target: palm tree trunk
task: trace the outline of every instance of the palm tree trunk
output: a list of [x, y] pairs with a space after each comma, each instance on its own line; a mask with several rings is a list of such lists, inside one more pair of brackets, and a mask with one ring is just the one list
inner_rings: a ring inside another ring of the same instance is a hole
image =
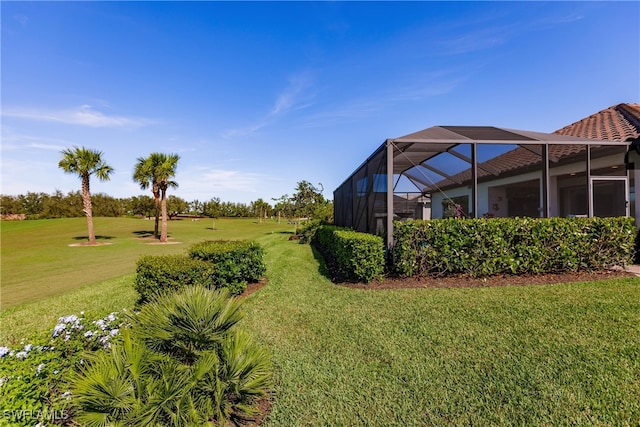
[[168, 238], [167, 233], [167, 217], [166, 194], [166, 190], [162, 188], [161, 193], [161, 204], [162, 222], [161, 235], [160, 242], [167, 242]]
[[82, 175], [82, 187], [83, 209], [85, 213], [87, 221], [88, 233], [89, 244], [95, 244], [96, 242], [95, 234], [94, 230], [92, 214], [92, 205], [91, 201], [90, 188], [89, 175]]
[[159, 198], [154, 198], [155, 208], [155, 215], [154, 234], [154, 238], [157, 239], [159, 238], [159, 228], [160, 208], [160, 202]]

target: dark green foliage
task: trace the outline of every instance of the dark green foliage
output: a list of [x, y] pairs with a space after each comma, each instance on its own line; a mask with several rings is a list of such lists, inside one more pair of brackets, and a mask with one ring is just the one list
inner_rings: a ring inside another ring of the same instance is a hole
[[318, 229], [322, 226], [327, 224], [326, 222], [321, 220], [317, 220], [313, 219], [315, 220], [310, 220], [303, 223], [298, 233], [300, 237], [300, 243], [304, 244], [307, 243], [311, 243], [314, 239]]
[[123, 320], [117, 318], [120, 314], [114, 312], [101, 319], [89, 320], [83, 314], [60, 317], [50, 334], [37, 334], [30, 337], [28, 345], [22, 342], [19, 347], [10, 348], [0, 345], [0, 407], [5, 408], [0, 419], [0, 426], [28, 426], [61, 424], [66, 425], [77, 425], [70, 422], [73, 414], [68, 380], [73, 371], [80, 368], [88, 354], [99, 352], [120, 341], [119, 331], [128, 327]]
[[229, 299], [227, 290], [211, 291], [199, 285], [162, 297], [143, 307], [139, 314], [132, 316], [132, 329], [123, 333], [123, 342], [112, 346], [110, 353], [100, 353], [91, 357], [85, 367], [73, 380], [73, 393], [77, 422], [87, 426], [121, 425], [140, 426], [168, 426], [225, 425], [229, 422], [237, 424], [258, 414], [256, 406], [257, 399], [265, 395], [271, 386], [272, 367], [268, 353], [235, 325], [242, 318], [239, 309], [240, 301]]
[[145, 303], [158, 296], [176, 291], [192, 285], [202, 285], [209, 288], [216, 287], [218, 282], [216, 278], [216, 269], [214, 265], [208, 262], [183, 255], [169, 255], [165, 256], [143, 256], [137, 261], [136, 276], [134, 286], [139, 295], [139, 303]]
[[384, 274], [385, 262], [384, 245], [381, 237], [333, 226], [322, 226], [317, 229], [314, 241], [333, 257], [341, 274], [348, 280], [367, 282], [381, 278]]
[[228, 288], [234, 296], [243, 292], [247, 283], [255, 283], [264, 275], [266, 268], [263, 259], [264, 251], [262, 247], [255, 243], [248, 241], [206, 241], [193, 245], [189, 250], [189, 256], [196, 260], [206, 261], [214, 264], [216, 269], [214, 281], [214, 286]]
[[479, 277], [500, 274], [522, 274], [560, 272], [573, 272], [583, 270], [598, 270], [629, 263], [633, 260], [635, 231], [634, 220], [630, 218], [557, 218], [541, 219], [521, 218], [464, 219], [453, 219], [397, 222], [394, 227], [394, 245], [392, 256], [394, 271], [403, 276], [417, 276], [463, 274]]

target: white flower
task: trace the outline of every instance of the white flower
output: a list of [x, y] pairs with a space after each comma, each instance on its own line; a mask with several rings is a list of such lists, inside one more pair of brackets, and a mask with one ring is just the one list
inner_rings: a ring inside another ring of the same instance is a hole
[[113, 329], [110, 331], [110, 335], [112, 336], [116, 336], [117, 335], [119, 330], [116, 328], [117, 329]]
[[116, 312], [114, 312], [110, 313], [107, 317], [107, 319], [111, 322], [115, 321], [116, 319]]
[[0, 348], [0, 357], [4, 357], [6, 355], [10, 352], [10, 349], [8, 347], [2, 346]]
[[29, 352], [32, 350], [33, 346], [32, 344], [28, 344], [24, 346], [24, 351]]
[[84, 337], [86, 338], [90, 338], [93, 337], [94, 333], [93, 331], [87, 331], [84, 333]]
[[72, 393], [69, 391], [64, 392], [61, 396], [61, 397], [69, 399], [71, 397]]
[[106, 322], [102, 319], [99, 319], [99, 320], [92, 322], [96, 325], [101, 329], [104, 330], [106, 326]]
[[57, 337], [62, 331], [66, 329], [66, 324], [64, 323], [58, 323], [54, 328], [52, 336], [55, 337]]
[[15, 357], [19, 359], [23, 359], [27, 357], [28, 355], [28, 353], [24, 351], [20, 351], [15, 354]]
[[78, 319], [79, 318], [75, 315], [70, 315], [66, 316], [59, 318], [59, 321], [65, 323], [69, 323], [76, 322]]
[[43, 363], [39, 364], [36, 371], [37, 371], [37, 375], [39, 375], [44, 367], [46, 366], [44, 365], [46, 364]]

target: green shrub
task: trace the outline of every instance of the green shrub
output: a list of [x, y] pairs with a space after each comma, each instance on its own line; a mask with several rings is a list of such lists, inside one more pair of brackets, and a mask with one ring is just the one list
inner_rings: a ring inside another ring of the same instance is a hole
[[167, 255], [165, 256], [143, 256], [137, 261], [136, 274], [134, 286], [139, 295], [138, 303], [145, 303], [160, 295], [180, 290], [187, 286], [196, 285], [202, 285], [209, 288], [219, 286], [215, 276], [217, 270], [213, 264], [197, 259], [193, 259], [183, 255]]
[[446, 275], [461, 274], [479, 277], [500, 274], [522, 274], [560, 272], [572, 272], [584, 270], [601, 270], [617, 265], [625, 265], [633, 261], [635, 230], [634, 220], [630, 218], [553, 218], [543, 219], [521, 218], [497, 218], [493, 219], [449, 219], [425, 221], [406, 221], [394, 223], [394, 247], [392, 251], [392, 262], [395, 273], [405, 276]]
[[20, 347], [11, 348], [0, 345], [0, 405], [4, 410], [0, 419], [0, 426], [12, 425], [28, 426], [62, 424], [69, 425], [73, 416], [69, 378], [72, 372], [82, 366], [87, 353], [101, 352], [120, 340], [120, 331], [128, 327], [120, 313], [111, 313], [106, 317], [92, 321], [81, 312], [80, 315], [70, 315], [59, 318], [58, 322], [48, 335], [37, 335], [21, 343]]
[[248, 283], [255, 283], [264, 275], [266, 268], [263, 260], [264, 252], [263, 248], [257, 244], [249, 241], [205, 241], [193, 245], [189, 250], [189, 255], [192, 259], [206, 261], [214, 264], [216, 272], [214, 279], [214, 286], [220, 288], [228, 288], [234, 296], [242, 293]]
[[382, 278], [384, 274], [385, 260], [384, 244], [381, 237], [333, 226], [320, 226], [316, 232], [314, 241], [332, 256], [341, 274], [348, 280], [362, 281], [367, 283], [373, 280]]
[[112, 346], [110, 353], [103, 352], [92, 356], [86, 366], [73, 380], [73, 403], [77, 416], [73, 419], [84, 426], [121, 425], [144, 425], [169, 426], [242, 424], [258, 414], [257, 399], [264, 396], [272, 385], [272, 368], [269, 355], [263, 348], [254, 343], [247, 333], [237, 329], [236, 323], [240, 320], [239, 301], [228, 298], [228, 290], [209, 290], [200, 286], [193, 286], [172, 294], [163, 296], [144, 306], [138, 315], [132, 318], [132, 328], [124, 333], [122, 343]]
[[314, 239], [318, 229], [322, 226], [326, 224], [324, 221], [318, 220], [311, 220], [304, 223], [299, 231], [300, 239], [301, 244], [311, 243]]

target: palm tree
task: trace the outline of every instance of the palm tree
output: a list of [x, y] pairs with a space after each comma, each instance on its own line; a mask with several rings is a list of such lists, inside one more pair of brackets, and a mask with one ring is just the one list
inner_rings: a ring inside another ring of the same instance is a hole
[[130, 316], [131, 328], [122, 332], [122, 341], [112, 344], [110, 353], [100, 352], [88, 357], [87, 363], [72, 377], [72, 396], [75, 401], [76, 419], [81, 425], [94, 426], [116, 425], [129, 426], [143, 426], [244, 425], [259, 413], [257, 403], [272, 387], [273, 366], [268, 352], [253, 340], [249, 334], [237, 328], [242, 316], [241, 301], [229, 297], [226, 290], [210, 290], [200, 286], [190, 286], [180, 291], [163, 295]]
[[75, 147], [72, 149], [66, 149], [61, 152], [63, 156], [57, 165], [66, 173], [78, 174], [82, 182], [82, 189], [83, 207], [87, 220], [89, 239], [89, 244], [96, 244], [96, 240], [94, 230], [91, 198], [90, 189], [90, 176], [94, 175], [102, 181], [108, 181], [114, 170], [111, 166], [107, 165], [102, 158], [103, 153], [99, 151], [88, 149], [84, 147]]
[[162, 227], [160, 241], [167, 242], [167, 221], [166, 192], [168, 188], [178, 188], [177, 182], [171, 180], [175, 175], [179, 158], [178, 154], [151, 153], [147, 158], [139, 157], [134, 170], [133, 178], [135, 182], [139, 183], [142, 190], [151, 187], [154, 197], [156, 211], [156, 215], [154, 231], [154, 237], [158, 239], [158, 226], [159, 212], [161, 212], [162, 218]]

